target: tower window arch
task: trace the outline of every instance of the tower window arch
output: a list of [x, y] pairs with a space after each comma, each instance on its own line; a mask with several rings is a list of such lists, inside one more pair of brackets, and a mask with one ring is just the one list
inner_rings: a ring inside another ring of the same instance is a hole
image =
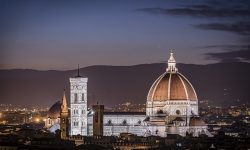
[[110, 120], [108, 120], [107, 124], [110, 125], [112, 125], [112, 121]]
[[78, 122], [76, 121], [74, 122], [73, 123], [74, 126], [78, 126]]
[[82, 109], [82, 114], [85, 114], [86, 110], [85, 112], [85, 109]]
[[74, 101], [77, 102], [78, 97], [76, 92], [74, 95]]
[[74, 109], [73, 112], [74, 114], [78, 114], [78, 110], [76, 109]]
[[84, 93], [82, 93], [82, 101], [86, 101], [84, 99]]
[[138, 125], [141, 125], [141, 120], [138, 120]]
[[155, 131], [156, 136], [157, 135], [158, 135], [159, 130], [157, 128]]
[[127, 120], [125, 118], [122, 123], [122, 125], [127, 125]]

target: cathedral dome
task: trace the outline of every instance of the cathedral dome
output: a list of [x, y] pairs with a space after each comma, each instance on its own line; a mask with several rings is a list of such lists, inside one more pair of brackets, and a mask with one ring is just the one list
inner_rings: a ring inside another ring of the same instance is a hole
[[56, 103], [51, 106], [48, 112], [48, 117], [52, 119], [56, 119], [60, 117], [61, 105], [61, 101], [57, 101]]
[[184, 77], [181, 73], [179, 73], [176, 67], [176, 63], [172, 52], [171, 55], [168, 61], [168, 68], [167, 68], [165, 73], [164, 73], [154, 82], [149, 91], [147, 98], [147, 100], [152, 101], [161, 101], [172, 100], [170, 101], [179, 100], [185, 100], [198, 101], [197, 96], [195, 91], [192, 85], [188, 80], [188, 79]]

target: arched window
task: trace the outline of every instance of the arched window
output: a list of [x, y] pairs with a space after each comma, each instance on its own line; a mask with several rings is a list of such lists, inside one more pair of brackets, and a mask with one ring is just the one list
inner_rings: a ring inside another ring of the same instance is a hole
[[163, 114], [163, 110], [161, 109], [160, 108], [157, 112], [157, 114]]
[[108, 120], [107, 124], [110, 125], [112, 125], [112, 121], [110, 120]]
[[122, 125], [127, 125], [127, 121], [124, 119], [122, 123]]
[[73, 123], [74, 126], [78, 126], [78, 122], [76, 121], [74, 122]]
[[138, 120], [138, 124], [141, 125], [141, 120]]
[[149, 121], [150, 119], [150, 117], [148, 116], [143, 120], [145, 121]]
[[74, 95], [74, 101], [77, 102], [78, 97], [76, 92]]

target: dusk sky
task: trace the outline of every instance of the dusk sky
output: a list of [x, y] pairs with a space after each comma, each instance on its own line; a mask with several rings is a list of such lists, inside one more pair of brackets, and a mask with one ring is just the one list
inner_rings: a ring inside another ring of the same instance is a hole
[[223, 1], [193, 1], [179, 0], [181, 1], [147, 0], [140, 1], [132, 0], [122, 1], [118, 0], [108, 1], [102, 1], [40, 0], [0, 0], [0, 69], [9, 69], [18, 68], [27, 69], [50, 70], [50, 69], [61, 70], [76, 69], [78, 63], [82, 67], [94, 65], [130, 65], [163, 62], [168, 59], [170, 49], [174, 49], [175, 54], [178, 62], [184, 63], [203, 64], [219, 62], [240, 61], [250, 61], [250, 1], [245, 0]]

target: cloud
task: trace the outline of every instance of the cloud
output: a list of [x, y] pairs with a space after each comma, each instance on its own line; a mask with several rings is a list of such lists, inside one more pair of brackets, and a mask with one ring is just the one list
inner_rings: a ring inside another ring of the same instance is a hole
[[192, 8], [181, 8], [169, 9], [167, 10], [168, 14], [177, 15], [195, 16], [200, 17], [243, 17], [250, 16], [250, 10], [246, 9], [239, 8], [235, 9], [231, 8], [214, 8], [210, 6], [206, 5], [199, 6], [197, 5], [195, 6], [190, 7]]
[[249, 17], [250, 15], [250, 6], [247, 1], [243, 3], [238, 3], [232, 6], [229, 6], [225, 4], [221, 4], [219, 3], [215, 5], [210, 3], [211, 4], [196, 5], [192, 5], [179, 8], [162, 8], [158, 7], [152, 8], [145, 8], [137, 9], [137, 11], [145, 12], [153, 14], [159, 14], [174, 15], [183, 16], [202, 17], [216, 18], [223, 17]]
[[[188, 16], [205, 17], [245, 17], [250, 19], [250, 8], [237, 7], [233, 8], [228, 7], [224, 8], [215, 8], [215, 6], [207, 5], [192, 5], [192, 6], [181, 8], [168, 9], [164, 8], [147, 8], [137, 9], [137, 11], [147, 12], [153, 14], [162, 14], [175, 15]], [[219, 23], [201, 24], [195, 25], [193, 26], [200, 29], [209, 30], [215, 30], [226, 31], [236, 33], [242, 35], [250, 35], [250, 23], [249, 21], [245, 21], [241, 18], [242, 21], [240, 21], [233, 23]], [[248, 19], [243, 19], [246, 20]]]
[[236, 33], [242, 35], [250, 35], [250, 22], [235, 22], [237, 23], [230, 24], [222, 23], [218, 23], [204, 24], [194, 25], [194, 27], [206, 30], [215, 30], [226, 31]]
[[250, 47], [248, 38], [250, 37], [250, 20], [250, 5], [250, 1], [238, 0], [240, 1], [230, 1], [230, 4], [226, 1], [220, 2], [222, 1], [209, 1], [200, 5], [188, 5], [180, 7], [165, 8], [161, 7], [145, 8], [138, 9], [135, 11], [148, 13], [152, 14], [156, 14], [176, 16], [185, 16], [210, 19], [214, 21], [218, 21], [213, 23], [199, 24], [193, 25], [195, 28], [205, 30], [216, 30], [229, 32], [245, 36], [243, 42], [248, 44], [242, 45], [217, 45], [204, 47], [202, 48], [207, 48], [215, 50], [224, 50], [221, 52], [211, 52], [205, 54], [206, 59], [215, 60], [222, 62], [236, 62], [245, 61], [250, 62]]
[[206, 53], [205, 55], [206, 59], [211, 60], [216, 60], [220, 62], [250, 62], [250, 45], [236, 46], [238, 45], [220, 45], [216, 46], [208, 46], [203, 48], [220, 48], [229, 50], [230, 51], [218, 52]]
[[169, 9], [162, 8], [156, 7], [158, 8], [144, 8], [136, 9], [136, 11], [140, 12], [144, 12], [154, 14], [167, 14], [167, 10]]

